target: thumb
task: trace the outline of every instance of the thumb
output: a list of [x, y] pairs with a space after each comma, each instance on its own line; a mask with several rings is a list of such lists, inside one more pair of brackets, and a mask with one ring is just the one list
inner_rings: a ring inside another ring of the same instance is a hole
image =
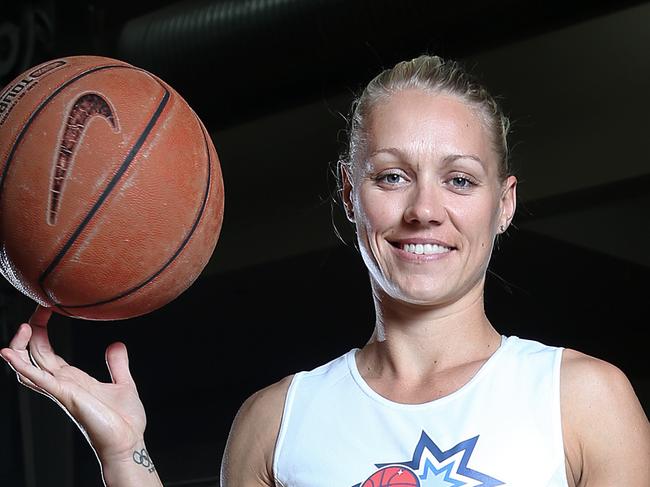
[[113, 383], [118, 384], [134, 384], [134, 382], [129, 369], [129, 363], [127, 350], [125, 344], [121, 342], [116, 342], [107, 347], [105, 356], [108, 369]]

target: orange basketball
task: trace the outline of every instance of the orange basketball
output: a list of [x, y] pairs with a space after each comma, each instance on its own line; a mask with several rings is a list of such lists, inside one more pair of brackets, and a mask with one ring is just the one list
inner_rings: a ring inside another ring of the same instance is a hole
[[396, 465], [398, 466], [388, 466], [380, 469], [370, 476], [360, 487], [419, 487], [420, 485], [419, 479], [415, 473], [407, 467]]
[[146, 314], [174, 300], [196, 280], [212, 255], [220, 233], [223, 216], [224, 193], [220, 162], [210, 137], [199, 118], [176, 91], [153, 74], [118, 60], [94, 56], [77, 56], [48, 61], [21, 74], [0, 92], [0, 268], [4, 276], [19, 290], [41, 304], [69, 316], [92, 320], [119, 320]]

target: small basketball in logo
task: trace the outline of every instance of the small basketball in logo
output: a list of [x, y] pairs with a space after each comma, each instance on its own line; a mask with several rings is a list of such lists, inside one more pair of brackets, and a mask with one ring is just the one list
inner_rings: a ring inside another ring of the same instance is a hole
[[419, 480], [414, 472], [407, 467], [397, 465], [395, 466], [388, 466], [382, 468], [369, 477], [366, 481], [361, 484], [361, 487], [419, 487], [420, 485]]

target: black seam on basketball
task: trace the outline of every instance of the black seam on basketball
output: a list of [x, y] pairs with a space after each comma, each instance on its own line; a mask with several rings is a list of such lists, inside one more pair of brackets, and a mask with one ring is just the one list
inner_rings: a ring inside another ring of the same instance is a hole
[[42, 101], [40, 105], [35, 109], [27, 120], [14, 142], [5, 163], [4, 168], [0, 177], [0, 198], [2, 195], [5, 178], [15, 153], [26, 132], [33, 122], [38, 114], [43, 110], [48, 103], [64, 89], [71, 84], [88, 75], [103, 69], [116, 68], [123, 68], [138, 69], [130, 66], [120, 65], [102, 65], [104, 66], [95, 67], [79, 74], [65, 82], [60, 86], [46, 98]]
[[54, 269], [69, 250], [109, 195], [128, 168], [149, 135], [167, 103], [170, 97], [170, 93], [165, 86], [161, 85], [165, 91], [162, 99], [159, 105], [136, 142], [127, 155], [125, 159], [104, 190], [85, 217], [60, 250], [46, 269], [40, 276], [38, 281], [42, 291], [46, 294], [53, 304], [63, 309], [64, 305], [55, 301], [43, 285], [45, 280]]
[[103, 117], [111, 126], [115, 133], [119, 131], [117, 120], [109, 101], [100, 94], [92, 91], [79, 96], [68, 111], [66, 118], [66, 123], [59, 138], [58, 150], [54, 172], [50, 187], [50, 196], [47, 214], [47, 220], [50, 225], [55, 225], [60, 205], [70, 168], [74, 160], [79, 143], [83, 140], [85, 130], [89, 122], [96, 116]]
[[[4, 169], [0, 175], [0, 197], [1, 199], [7, 174], [13, 160], [14, 155], [28, 130], [36, 118], [40, 113], [50, 102], [54, 98], [63, 90], [68, 86], [85, 77], [93, 73], [103, 70], [113, 68], [124, 68], [142, 70], [133, 66], [116, 64], [106, 64], [108, 65], [97, 66], [80, 73], [66, 81], [41, 102], [35, 110], [31, 114], [16, 137], [10, 150], [4, 165]], [[39, 277], [39, 284], [44, 294], [49, 298], [52, 305], [54, 306], [57, 304], [43, 287], [42, 281]]]
[[39, 278], [39, 281], [44, 280], [58, 264], [82, 232], [124, 174], [139, 151], [158, 119], [164, 107], [167, 103], [170, 95], [168, 91], [166, 91], [158, 107], [142, 133], [125, 158], [119, 169], [113, 176], [104, 190], [77, 228], [68, 239], [62, 248], [52, 261], [48, 267]]
[[57, 312], [61, 313], [59, 314], [64, 314], [70, 317], [75, 318], [76, 316], [72, 313], [63, 308], [57, 304], [58, 303], [53, 302], [52, 306], [56, 306]]
[[198, 117], [194, 115], [201, 129], [204, 139], [207, 157], [207, 181], [202, 203], [196, 218], [189, 232], [179, 247], [163, 266], [148, 278], [141, 283], [118, 295], [98, 302], [79, 305], [68, 305], [56, 304], [61, 308], [75, 309], [86, 308], [97, 306], [121, 299], [135, 292], [150, 283], [168, 267], [178, 256], [186, 246], [193, 235], [204, 213], [210, 191], [211, 185], [212, 165], [208, 137]]

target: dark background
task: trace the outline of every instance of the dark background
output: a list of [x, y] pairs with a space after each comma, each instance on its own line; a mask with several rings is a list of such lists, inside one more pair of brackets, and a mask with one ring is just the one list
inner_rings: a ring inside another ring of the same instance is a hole
[[[461, 59], [500, 97], [513, 120], [513, 162], [520, 181], [518, 210], [513, 226], [500, 241], [491, 262], [486, 289], [486, 313], [499, 331], [581, 350], [614, 363], [629, 376], [647, 412], [650, 407], [650, 375], [647, 350], [649, 258], [650, 163], [648, 153], [650, 3], [613, 1], [541, 2], [488, 1], [440, 4], [428, 1], [219, 1], [153, 2], [44, 0], [3, 5], [0, 14], [0, 79], [3, 86], [28, 67], [60, 55], [91, 54], [120, 58], [157, 74], [183, 95], [209, 128], [221, 160], [226, 190], [225, 220], [217, 248], [200, 278], [176, 300], [147, 316], [119, 322], [93, 322], [54, 316], [49, 327], [53, 344], [67, 360], [103, 380], [109, 380], [102, 356], [107, 343], [120, 339], [129, 347], [132, 370], [148, 413], [147, 446], [166, 485], [217, 485], [223, 447], [234, 415], [247, 395], [296, 371], [312, 368], [366, 342], [372, 331], [374, 318], [366, 272], [339, 207], [332, 202], [333, 180], [329, 171], [344, 146], [345, 116], [355, 93], [382, 68], [425, 52]], [[50, 401], [18, 386], [8, 366], [0, 374], [0, 486], [98, 486], [102, 483], [93, 453], [67, 416]], [[2, 281], [0, 344], [6, 345], [19, 322], [27, 320], [35, 304]], [[347, 244], [336, 238], [335, 225]]]

